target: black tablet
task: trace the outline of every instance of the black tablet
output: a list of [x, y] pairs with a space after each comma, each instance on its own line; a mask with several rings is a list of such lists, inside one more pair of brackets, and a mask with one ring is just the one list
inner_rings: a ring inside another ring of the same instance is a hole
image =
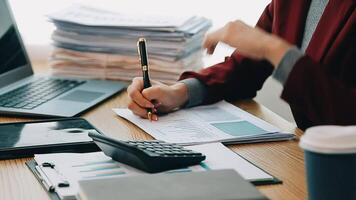
[[100, 151], [100, 150], [88, 135], [89, 132], [93, 132], [100, 133], [97, 129], [84, 119], [80, 118], [67, 118], [63, 119], [58, 119], [42, 121], [9, 123], [0, 124], [0, 159], [5, 159], [27, 157], [31, 157], [35, 154], [42, 153], [77, 152], [87, 152]]

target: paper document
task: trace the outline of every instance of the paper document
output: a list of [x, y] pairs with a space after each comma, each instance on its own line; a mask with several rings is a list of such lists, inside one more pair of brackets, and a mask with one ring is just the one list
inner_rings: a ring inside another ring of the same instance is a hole
[[157, 16], [147, 15], [130, 15], [117, 13], [78, 4], [72, 6], [67, 9], [54, 13], [49, 16], [52, 20], [57, 20], [84, 25], [91, 26], [103, 26], [126, 27], [177, 27], [182, 25], [190, 18], [178, 18]]
[[[54, 185], [59, 181], [63, 181], [64, 178], [70, 183], [70, 187], [56, 187], [55, 190], [58, 195], [61, 199], [74, 199], [78, 198], [78, 193], [79, 189], [78, 182], [80, 180], [93, 179], [109, 177], [115, 177], [145, 174], [145, 172], [136, 169], [124, 164], [115, 161], [108, 157], [102, 152], [96, 152], [92, 153], [66, 153], [44, 154], [35, 154], [35, 160], [39, 166], [46, 162], [51, 163], [55, 165], [55, 170], [48, 168], [43, 168], [46, 178], [47, 176]], [[273, 181], [274, 177], [252, 164], [220, 143], [211, 143], [207, 144], [193, 146], [189, 146], [186, 148], [200, 152], [206, 155], [206, 160], [199, 165], [191, 166], [191, 167], [163, 172], [161, 173], [180, 173], [196, 171], [202, 171], [222, 169], [234, 169], [245, 179], [252, 182], [255, 181]], [[57, 177], [59, 173], [61, 177]]]
[[240, 143], [270, 141], [293, 139], [295, 134], [287, 133], [281, 133], [280, 129], [250, 114], [235, 106], [224, 101], [223, 101], [210, 105], [197, 107], [188, 109], [184, 109], [159, 117], [159, 120], [150, 122], [149, 120], [143, 119], [135, 115], [129, 109], [114, 109], [116, 114], [130, 121], [152, 136], [156, 139], [172, 143], [177, 143], [185, 145], [213, 142]]

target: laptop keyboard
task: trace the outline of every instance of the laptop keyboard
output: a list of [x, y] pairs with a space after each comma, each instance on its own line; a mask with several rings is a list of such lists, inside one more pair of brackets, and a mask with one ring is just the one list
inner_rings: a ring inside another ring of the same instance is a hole
[[86, 82], [84, 81], [69, 80], [57, 79], [47, 79], [41, 78], [15, 89], [4, 94], [0, 95], [0, 106], [3, 107], [14, 108], [29, 109], [33, 109], [50, 100]]

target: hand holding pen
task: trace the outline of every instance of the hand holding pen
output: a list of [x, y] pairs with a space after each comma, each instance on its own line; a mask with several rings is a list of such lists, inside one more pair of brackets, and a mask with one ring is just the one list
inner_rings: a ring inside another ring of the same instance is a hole
[[162, 83], [149, 79], [149, 72], [147, 50], [147, 44], [143, 38], [138, 40], [138, 50], [140, 58], [143, 77], [137, 77], [133, 79], [131, 84], [129, 85], [127, 89], [129, 100], [128, 104], [128, 108], [136, 115], [140, 116], [140, 117], [149, 119], [153, 121], [157, 121], [158, 117], [157, 113], [167, 113], [173, 111], [178, 108], [185, 104], [188, 98], [188, 93], [186, 85], [183, 83], [178, 82], [172, 85], [166, 85]]

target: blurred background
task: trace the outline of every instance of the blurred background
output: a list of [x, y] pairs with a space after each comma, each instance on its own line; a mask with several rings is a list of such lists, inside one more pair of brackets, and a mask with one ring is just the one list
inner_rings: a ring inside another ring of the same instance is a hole
[[[240, 0], [230, 1], [226, 0], [212, 1], [208, 2], [203, 0], [186, 1], [186, 0], [175, 1], [159, 0], [142, 1], [136, 0], [46, 0], [34, 0], [30, 1], [20, 0], [9, 0], [11, 5], [21, 33], [32, 62], [46, 62], [52, 50], [51, 43], [51, 34], [54, 29], [53, 24], [49, 23], [46, 15], [74, 4], [82, 4], [122, 13], [149, 14], [157, 14], [171, 16], [185, 16], [194, 15], [203, 16], [212, 20], [213, 26], [210, 31], [214, 30], [233, 20], [240, 19], [250, 25], [255, 25], [260, 15], [270, 0]], [[283, 87], [271, 77], [266, 82], [263, 88], [255, 99], [257, 101], [283, 117], [290, 122], [294, 122], [289, 106], [279, 98]], [[229, 55], [234, 51], [231, 47], [224, 45], [219, 45], [216, 50], [214, 56], [205, 56], [204, 60], [205, 68], [215, 63], [223, 61], [225, 56]]]

